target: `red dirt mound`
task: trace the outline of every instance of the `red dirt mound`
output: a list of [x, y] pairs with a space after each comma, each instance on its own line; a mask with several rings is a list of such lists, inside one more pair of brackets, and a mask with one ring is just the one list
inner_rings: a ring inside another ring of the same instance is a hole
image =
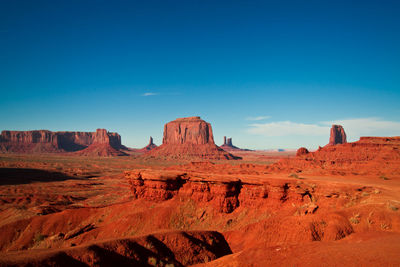
[[239, 159], [215, 145], [211, 125], [198, 117], [189, 117], [187, 118], [180, 118], [170, 122], [164, 126], [163, 144], [147, 154], [149, 156], [158, 158], [177, 159], [191, 159], [195, 158], [210, 159]]

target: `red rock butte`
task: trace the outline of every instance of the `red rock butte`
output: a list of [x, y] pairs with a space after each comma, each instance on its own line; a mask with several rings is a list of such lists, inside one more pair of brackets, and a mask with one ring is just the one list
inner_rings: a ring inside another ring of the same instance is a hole
[[332, 125], [330, 133], [329, 145], [334, 145], [347, 143], [346, 134], [343, 127], [340, 125]]
[[164, 125], [163, 143], [162, 145], [154, 149], [147, 154], [152, 157], [162, 158], [185, 159], [201, 158], [204, 159], [239, 159], [215, 145], [211, 125], [210, 123], [206, 122], [199, 117], [188, 117], [186, 118], [179, 118]]
[[156, 148], [158, 146], [154, 144], [153, 139], [150, 135], [149, 144], [143, 148], [138, 150], [139, 152], [143, 152], [145, 153]]

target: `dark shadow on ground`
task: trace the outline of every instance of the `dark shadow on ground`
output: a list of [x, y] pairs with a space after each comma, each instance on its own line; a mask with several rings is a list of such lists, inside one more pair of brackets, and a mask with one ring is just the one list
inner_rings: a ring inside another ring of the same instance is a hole
[[69, 179], [78, 180], [82, 180], [82, 178], [72, 177], [60, 172], [50, 171], [37, 169], [23, 168], [0, 168], [0, 185], [10, 185], [27, 184], [33, 182], [49, 182], [71, 180]]

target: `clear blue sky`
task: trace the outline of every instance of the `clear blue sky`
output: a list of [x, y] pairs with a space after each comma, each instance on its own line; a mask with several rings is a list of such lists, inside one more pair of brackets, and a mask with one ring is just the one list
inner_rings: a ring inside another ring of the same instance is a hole
[[360, 135], [400, 135], [400, 1], [100, 1], [22, 1], [0, 0], [0, 130], [27, 130], [38, 129], [94, 131], [97, 127], [120, 133], [124, 144], [133, 147], [143, 147], [151, 134], [160, 145], [164, 124], [178, 117], [199, 116], [212, 124], [216, 143], [221, 145], [224, 134], [232, 138], [235, 145], [251, 148], [295, 148], [302, 146], [313, 148], [328, 143], [330, 123], [342, 123], [351, 141], [357, 140]]

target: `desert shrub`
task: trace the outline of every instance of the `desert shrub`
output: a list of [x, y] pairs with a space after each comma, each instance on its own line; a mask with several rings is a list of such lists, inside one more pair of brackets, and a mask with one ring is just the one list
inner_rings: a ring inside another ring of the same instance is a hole
[[156, 266], [157, 264], [157, 259], [154, 257], [149, 257], [148, 260], [148, 264], [152, 266]]
[[360, 221], [360, 215], [358, 212], [357, 214], [353, 214], [353, 216], [348, 220], [353, 224], [358, 224]]
[[385, 177], [387, 176], [381, 175], [379, 178], [383, 180], [389, 180], [389, 178]]
[[396, 211], [398, 210], [398, 207], [397, 207], [390, 203], [389, 202], [387, 206], [389, 210]]
[[38, 243], [44, 240], [46, 236], [40, 233], [36, 233], [33, 240], [35, 242], [33, 243]]

